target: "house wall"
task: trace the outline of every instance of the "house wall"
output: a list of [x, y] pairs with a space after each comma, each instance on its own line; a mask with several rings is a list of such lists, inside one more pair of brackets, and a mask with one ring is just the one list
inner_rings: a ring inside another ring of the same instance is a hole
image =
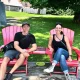
[[10, 0], [1, 0], [4, 4], [8, 4], [8, 1]]
[[[20, 3], [21, 2], [21, 0], [18, 0], [16, 1], [16, 0], [1, 0], [5, 4], [5, 8], [7, 11], [22, 11], [22, 7], [20, 6], [20, 4], [18, 5], [18, 1]], [[14, 1], [15, 1], [15, 2]], [[14, 3], [13, 3], [14, 2]]]
[[[0, 0], [5, 4], [10, 4], [8, 3], [12, 0]], [[21, 0], [16, 0], [19, 2], [21, 2]]]

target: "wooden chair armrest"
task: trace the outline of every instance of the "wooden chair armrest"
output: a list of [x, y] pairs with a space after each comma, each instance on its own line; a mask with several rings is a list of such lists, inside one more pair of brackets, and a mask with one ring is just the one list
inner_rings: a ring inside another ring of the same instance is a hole
[[48, 47], [47, 49], [46, 47], [46, 54], [48, 54], [52, 55], [53, 54]]
[[[44, 47], [36, 47], [38, 48], [34, 51], [30, 52], [30, 54], [46, 54], [46, 48]], [[28, 47], [28, 49], [29, 49], [29, 48]]]
[[80, 60], [80, 50], [72, 46], [72, 50], [76, 52], [75, 53], [77, 54], [78, 57], [78, 60]]
[[80, 56], [80, 50], [79, 49], [72, 46], [72, 50], [75, 51], [78, 56]]
[[[52, 53], [49, 49], [49, 48], [42, 47], [38, 47], [35, 51], [29, 53], [32, 54], [45, 54], [52, 55]], [[28, 47], [28, 49], [29, 49], [29, 48]]]

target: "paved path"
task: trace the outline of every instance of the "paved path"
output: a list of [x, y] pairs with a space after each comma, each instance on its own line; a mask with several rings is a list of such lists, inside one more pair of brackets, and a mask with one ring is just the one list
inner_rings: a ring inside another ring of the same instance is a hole
[[[37, 76], [33, 75], [35, 76], [27, 76], [24, 74], [14, 74], [13, 80], [54, 80], [52, 79], [57, 80], [66, 80], [64, 76], [65, 75], [55, 74], [51, 76], [48, 75], [44, 76], [35, 75]], [[77, 80], [75, 76], [71, 75], [72, 80]], [[80, 79], [79, 78], [79, 80], [80, 80]]]
[[22, 23], [20, 22], [18, 18], [7, 18], [7, 25], [16, 25], [21, 26]]
[[[50, 77], [50, 74], [45, 74], [43, 73], [43, 69], [47, 67], [43, 66], [36, 66], [34, 62], [29, 62], [28, 65], [28, 75], [27, 77], [25, 73], [19, 73], [21, 74], [18, 73], [13, 75], [13, 80], [55, 80], [53, 79], [58, 80], [66, 80], [64, 75], [62, 74], [63, 75], [59, 74], [52, 74]], [[77, 80], [75, 75], [71, 75], [72, 80]], [[75, 68], [70, 68], [70, 70], [75, 70]], [[26, 68], [24, 67], [23, 67], [24, 70]], [[79, 78], [78, 80], [80, 80]], [[35, 78], [37, 79], [34, 79]], [[21, 69], [22, 69], [22, 68], [21, 68]]]

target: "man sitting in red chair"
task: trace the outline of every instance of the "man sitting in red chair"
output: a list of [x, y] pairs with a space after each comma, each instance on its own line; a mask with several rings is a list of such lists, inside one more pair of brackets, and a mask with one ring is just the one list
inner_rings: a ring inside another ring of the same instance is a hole
[[[34, 35], [30, 33], [29, 32], [30, 28], [30, 24], [28, 23], [23, 23], [22, 26], [23, 31], [22, 32], [18, 32], [15, 34], [14, 41], [14, 46], [15, 50], [9, 50], [5, 52], [3, 61], [1, 65], [0, 72], [0, 80], [4, 80], [4, 78], [6, 71], [7, 65], [9, 61], [14, 59], [15, 57], [17, 60], [14, 66], [11, 70], [7, 75], [5, 79], [6, 80], [11, 80], [13, 72], [20, 66], [22, 65], [26, 57], [28, 57], [30, 52], [31, 52], [37, 49], [36, 41]], [[28, 49], [31, 43], [32, 47], [30, 49], [26, 50], [27, 47]]]

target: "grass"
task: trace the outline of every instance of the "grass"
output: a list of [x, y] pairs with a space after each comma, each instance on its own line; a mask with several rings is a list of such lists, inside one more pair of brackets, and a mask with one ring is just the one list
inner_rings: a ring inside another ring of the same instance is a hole
[[[6, 14], [7, 18], [14, 18], [18, 19], [18, 20], [20, 23], [28, 21], [26, 22], [28, 22], [32, 25], [31, 26], [30, 32], [34, 34], [36, 38], [36, 41], [38, 46], [47, 47], [49, 35], [49, 31], [53, 28], [55, 27], [55, 23], [57, 22], [61, 22], [64, 26], [65, 27], [69, 28], [73, 30], [74, 30], [75, 33], [73, 45], [74, 46], [78, 48], [80, 48], [80, 24], [77, 24], [73, 22], [73, 16], [65, 16], [51, 15], [44, 15], [32, 14], [17, 12], [13, 12], [7, 11]], [[32, 55], [29, 57], [29, 61], [33, 61], [31, 60], [38, 61], [49, 61], [49, 58], [48, 57], [44, 55], [45, 56], [41, 55]], [[1, 31], [2, 27], [0, 27], [0, 43], [1, 41], [0, 46], [3, 42], [2, 41], [2, 36]], [[73, 56], [74, 60], [76, 57], [73, 51]], [[3, 56], [2, 54], [1, 56]]]

